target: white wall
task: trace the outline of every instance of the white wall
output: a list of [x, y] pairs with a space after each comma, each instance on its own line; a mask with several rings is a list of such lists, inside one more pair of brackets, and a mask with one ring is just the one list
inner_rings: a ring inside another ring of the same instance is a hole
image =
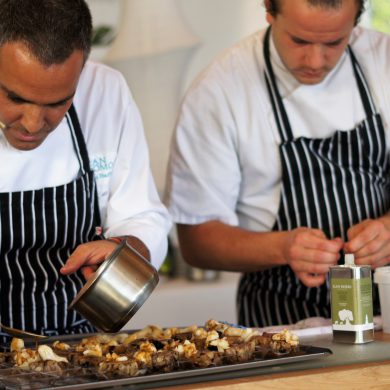
[[178, 0], [184, 16], [193, 30], [200, 38], [202, 43], [193, 57], [187, 70], [183, 84], [184, 91], [196, 75], [220, 52], [229, 47], [243, 37], [265, 26], [265, 14], [262, 0]]
[[112, 25], [116, 25], [120, 17], [121, 0], [86, 0], [91, 10], [93, 18], [93, 22], [95, 26], [103, 24]]
[[[171, 137], [181, 98], [194, 77], [210, 62], [215, 55], [245, 36], [265, 25], [265, 15], [261, 0], [88, 0], [96, 24], [106, 23], [115, 25], [120, 31], [120, 35], [103, 60], [123, 73], [127, 80], [142, 114], [151, 157], [151, 165], [159, 192], [163, 193]], [[155, 52], [143, 53], [139, 45], [150, 45], [156, 47]], [[178, 33], [170, 33], [176, 28]]]

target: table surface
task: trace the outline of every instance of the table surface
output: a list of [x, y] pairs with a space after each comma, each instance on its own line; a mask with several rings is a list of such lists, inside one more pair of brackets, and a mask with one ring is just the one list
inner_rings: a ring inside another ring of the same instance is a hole
[[335, 389], [390, 389], [390, 334], [385, 334], [381, 332], [376, 332], [374, 342], [358, 345], [333, 343], [331, 334], [314, 337], [301, 338], [301, 343], [330, 349], [334, 354], [314, 360], [293, 363], [257, 369], [255, 375], [248, 376], [248, 373], [244, 373], [239, 377], [232, 379], [215, 378], [215, 380], [193, 384], [183, 384], [179, 386], [165, 387], [172, 390], [217, 389], [249, 390], [254, 389], [308, 389], [312, 390]]

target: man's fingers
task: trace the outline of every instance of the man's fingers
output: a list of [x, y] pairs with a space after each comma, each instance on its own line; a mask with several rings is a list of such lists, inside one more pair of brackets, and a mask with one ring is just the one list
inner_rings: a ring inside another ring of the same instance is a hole
[[321, 285], [325, 282], [326, 278], [326, 274], [312, 274], [304, 272], [297, 272], [297, 275], [301, 282], [308, 287], [317, 287]]
[[299, 253], [293, 255], [290, 259], [289, 264], [295, 272], [304, 272], [316, 274], [320, 274], [327, 273], [330, 267], [337, 264], [340, 257], [340, 252], [338, 251], [334, 253], [325, 252], [317, 250], [310, 250], [304, 249]]
[[337, 261], [332, 261], [334, 262], [324, 263], [302, 262], [297, 263], [296, 265], [292, 264], [292, 268], [297, 272], [301, 272], [311, 274], [326, 274], [331, 269], [329, 268], [337, 264]]
[[85, 259], [81, 258], [82, 257], [71, 256], [60, 270], [61, 274], [67, 275], [72, 273], [76, 271], [81, 267], [82, 267], [85, 262]]
[[96, 271], [98, 267], [99, 266], [85, 266], [81, 268], [81, 271], [85, 279], [88, 280]]
[[383, 223], [377, 220], [366, 220], [360, 224], [352, 227], [347, 232], [349, 240], [344, 247], [345, 251], [349, 253], [356, 253], [360, 251], [365, 250], [368, 246], [372, 247], [367, 250], [372, 251], [378, 250], [373, 247], [376, 246], [381, 246], [380, 242], [387, 242], [390, 238], [390, 232], [388, 231]]
[[315, 230], [311, 230], [297, 234], [293, 244], [296, 247], [304, 248], [319, 251], [331, 253], [335, 253], [339, 252], [342, 247], [343, 243], [342, 238], [336, 238], [331, 240], [327, 239], [324, 235], [319, 232]]
[[116, 244], [110, 241], [104, 240], [100, 241], [96, 241], [83, 244], [79, 245], [71, 255], [60, 271], [62, 274], [67, 275], [77, 271], [80, 268], [84, 266], [89, 266], [99, 264], [105, 260], [110, 253], [116, 248]]

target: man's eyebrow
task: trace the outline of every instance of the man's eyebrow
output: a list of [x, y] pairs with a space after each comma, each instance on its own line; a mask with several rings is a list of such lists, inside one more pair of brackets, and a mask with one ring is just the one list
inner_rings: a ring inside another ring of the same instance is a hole
[[[290, 37], [294, 42], [306, 44], [311, 44], [312, 42], [299, 37], [294, 35], [290, 34]], [[340, 37], [332, 41], [324, 42], [323, 43], [323, 44], [328, 45], [336, 45], [341, 43], [344, 39], [344, 37]]]
[[58, 101], [46, 103], [42, 104], [42, 103], [37, 102], [24, 98], [13, 91], [3, 86], [0, 87], [5, 91], [9, 98], [14, 99], [16, 99], [21, 102], [24, 103], [39, 105], [48, 106], [54, 106], [61, 105], [65, 103], [69, 100], [74, 97], [75, 93], [74, 91], [71, 95], [70, 95]]

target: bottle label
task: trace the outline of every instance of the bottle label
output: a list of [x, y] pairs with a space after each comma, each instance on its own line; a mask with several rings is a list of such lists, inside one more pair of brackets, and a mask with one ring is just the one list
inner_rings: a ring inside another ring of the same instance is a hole
[[331, 296], [332, 318], [333, 330], [349, 331], [368, 330], [373, 328], [372, 288], [372, 283], [371, 278], [353, 279], [340, 279], [336, 278], [331, 280]]

